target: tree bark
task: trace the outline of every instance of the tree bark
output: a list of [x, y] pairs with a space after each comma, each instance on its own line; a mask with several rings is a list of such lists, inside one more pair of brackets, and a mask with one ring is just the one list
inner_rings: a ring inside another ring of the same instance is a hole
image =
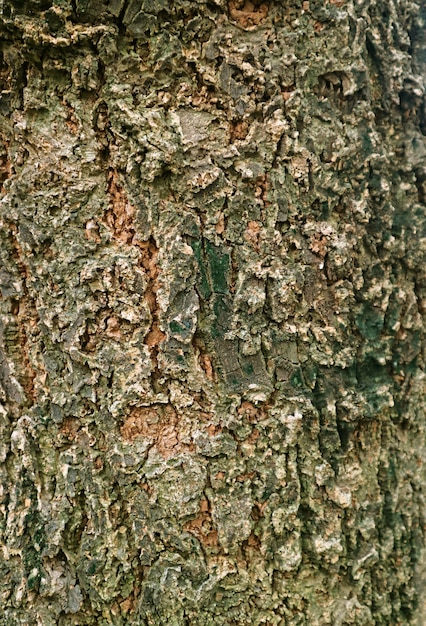
[[1, 117], [0, 422], [1, 500], [0, 615], [4, 624], [193, 626], [422, 625], [422, 557], [425, 529], [424, 309], [425, 305], [424, 239], [426, 184], [426, 6], [423, 0], [297, 0], [151, 0], [2, 0], [1, 8]]

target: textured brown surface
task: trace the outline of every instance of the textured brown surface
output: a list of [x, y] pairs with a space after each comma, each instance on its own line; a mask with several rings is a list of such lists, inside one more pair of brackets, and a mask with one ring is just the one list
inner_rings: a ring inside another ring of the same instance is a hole
[[424, 329], [425, 293], [425, 5], [404, 0], [306, 2], [122, 0], [4, 0], [0, 5], [0, 221], [0, 623], [5, 625], [282, 626], [423, 626], [422, 550], [424, 543], [425, 426]]

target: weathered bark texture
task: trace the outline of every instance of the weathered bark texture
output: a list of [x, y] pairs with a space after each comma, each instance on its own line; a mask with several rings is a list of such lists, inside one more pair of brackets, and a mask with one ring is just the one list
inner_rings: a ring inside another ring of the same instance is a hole
[[1, 493], [0, 622], [6, 625], [294, 626], [422, 624], [421, 556], [425, 529], [423, 496], [425, 437], [422, 313], [425, 304], [424, 241], [426, 182], [425, 143], [426, 4], [407, 0], [228, 0], [3, 0], [1, 7], [1, 323], [1, 398], [0, 427]]

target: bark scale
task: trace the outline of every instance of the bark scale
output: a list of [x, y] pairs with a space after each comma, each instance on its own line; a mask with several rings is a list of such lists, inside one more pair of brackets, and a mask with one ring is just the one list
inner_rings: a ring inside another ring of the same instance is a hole
[[424, 341], [422, 321], [425, 300], [424, 237], [426, 184], [425, 39], [426, 6], [409, 0], [249, 1], [35, 0], [4, 0], [1, 4], [1, 290], [0, 533], [0, 613], [3, 624], [199, 626], [246, 625], [421, 625], [421, 557], [424, 540]]

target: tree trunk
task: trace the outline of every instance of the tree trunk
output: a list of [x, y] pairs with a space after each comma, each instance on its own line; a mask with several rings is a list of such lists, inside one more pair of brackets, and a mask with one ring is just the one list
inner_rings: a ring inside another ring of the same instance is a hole
[[1, 295], [0, 530], [2, 538], [0, 613], [4, 625], [284, 626], [421, 625], [425, 434], [422, 314], [426, 300], [422, 240], [426, 191], [425, 0], [286, 0], [150, 0], [5, 0], [1, 3]]

